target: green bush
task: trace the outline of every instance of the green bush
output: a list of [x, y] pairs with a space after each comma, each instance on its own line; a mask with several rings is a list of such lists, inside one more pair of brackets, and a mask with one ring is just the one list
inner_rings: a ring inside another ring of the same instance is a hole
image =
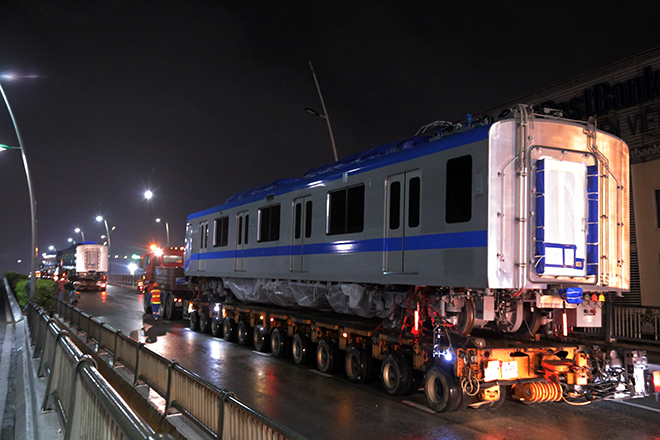
[[[57, 287], [55, 281], [48, 279], [36, 279], [37, 283], [35, 293], [34, 302], [39, 306], [46, 310], [52, 310], [54, 307], [54, 301], [57, 296]], [[15, 289], [14, 290], [20, 307], [23, 308], [28, 304], [28, 292], [26, 291], [27, 279], [24, 280], [18, 281]]]
[[18, 282], [22, 280], [27, 280], [28, 276], [26, 275], [17, 273], [12, 271], [7, 271], [9, 272], [5, 272], [4, 276], [6, 277], [11, 288], [15, 290]]

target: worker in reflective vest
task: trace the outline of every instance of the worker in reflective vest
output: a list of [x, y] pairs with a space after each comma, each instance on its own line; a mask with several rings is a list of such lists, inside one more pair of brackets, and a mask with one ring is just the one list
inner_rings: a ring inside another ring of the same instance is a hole
[[150, 292], [151, 298], [151, 306], [154, 319], [157, 320], [160, 314], [158, 314], [161, 302], [161, 291], [159, 287], [158, 283], [154, 283], [152, 288]]

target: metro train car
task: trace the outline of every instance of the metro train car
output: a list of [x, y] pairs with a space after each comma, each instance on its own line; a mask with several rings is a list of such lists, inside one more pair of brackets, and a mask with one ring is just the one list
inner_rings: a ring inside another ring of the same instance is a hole
[[57, 253], [58, 265], [58, 274], [66, 273], [68, 278], [77, 285], [79, 289], [104, 291], [107, 285], [108, 259], [108, 247], [91, 241], [81, 243], [75, 244], [68, 248]]
[[592, 122], [566, 120], [552, 110], [538, 111], [521, 104], [492, 118], [463, 125], [438, 121], [422, 128], [416, 136], [361, 153], [309, 171], [302, 178], [281, 180], [230, 197], [224, 204], [191, 214], [186, 221], [185, 276], [197, 292], [206, 292], [231, 302], [271, 303], [284, 308], [311, 308], [371, 318], [378, 317], [397, 323], [407, 320], [417, 325], [447, 323], [466, 335], [476, 327], [526, 335], [537, 333], [541, 324], [560, 332], [571, 326], [600, 327], [603, 302], [613, 294], [617, 296], [629, 288], [629, 154], [627, 145], [619, 138], [597, 129]]

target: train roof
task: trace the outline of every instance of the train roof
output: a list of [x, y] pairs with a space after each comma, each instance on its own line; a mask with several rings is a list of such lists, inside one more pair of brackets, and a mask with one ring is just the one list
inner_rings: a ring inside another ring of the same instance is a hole
[[268, 195], [279, 195], [341, 178], [346, 173], [356, 174], [369, 170], [427, 155], [439, 151], [451, 149], [487, 138], [491, 123], [480, 126], [467, 127], [458, 131], [449, 133], [443, 130], [439, 130], [430, 135], [418, 136], [380, 146], [307, 171], [301, 178], [280, 179], [236, 194], [229, 197], [224, 204], [188, 215], [188, 220], [211, 214], [226, 209], [264, 199]]

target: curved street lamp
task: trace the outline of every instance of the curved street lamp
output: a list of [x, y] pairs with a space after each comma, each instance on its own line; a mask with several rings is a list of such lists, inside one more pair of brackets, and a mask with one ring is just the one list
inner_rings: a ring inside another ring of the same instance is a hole
[[[160, 218], [156, 218], [155, 221], [159, 224], [162, 220], [165, 224], [166, 230], [166, 235], [167, 239], [166, 243], [166, 247], [169, 247], [170, 243], [170, 240], [169, 225], [167, 221]], [[148, 200], [152, 200], [154, 193], [150, 190], [146, 190], [144, 193], [144, 198]]]
[[108, 255], [110, 258], [111, 252], [111, 247], [110, 230], [109, 230], [107, 221], [100, 215], [96, 216], [96, 221], [101, 222], [103, 222], [105, 226], [108, 244]]
[[[167, 221], [164, 221], [166, 229], [166, 235], [167, 239], [166, 246], [168, 249], [170, 245], [170, 240], [169, 225]], [[162, 221], [160, 218], [156, 218], [156, 222], [159, 223]]]
[[321, 117], [326, 120], [328, 128], [334, 155], [335, 161], [338, 161], [338, 156], [333, 134], [329, 117], [325, 105], [319, 84], [311, 61], [309, 63], [319, 96], [324, 114], [321, 114], [314, 110], [309, 108], [305, 108], [305, 111], [313, 115]]
[[82, 241], [85, 242], [85, 239], [84, 232], [78, 227], [74, 229], [74, 232], [82, 234], [81, 235]]
[[[0, 149], [20, 149], [21, 153], [27, 180], [31, 211], [31, 236], [32, 244], [31, 259], [30, 292], [28, 292], [29, 297], [35, 296], [36, 282], [36, 262], [39, 255], [37, 241], [37, 229], [36, 206], [30, 174], [24, 146], [17, 123], [4, 90], [0, 81], [0, 91], [3, 97], [7, 109], [12, 120], [18, 143], [18, 147], [12, 147], [5, 145], [0, 145]], [[12, 79], [6, 75], [1, 75], [5, 79]]]

